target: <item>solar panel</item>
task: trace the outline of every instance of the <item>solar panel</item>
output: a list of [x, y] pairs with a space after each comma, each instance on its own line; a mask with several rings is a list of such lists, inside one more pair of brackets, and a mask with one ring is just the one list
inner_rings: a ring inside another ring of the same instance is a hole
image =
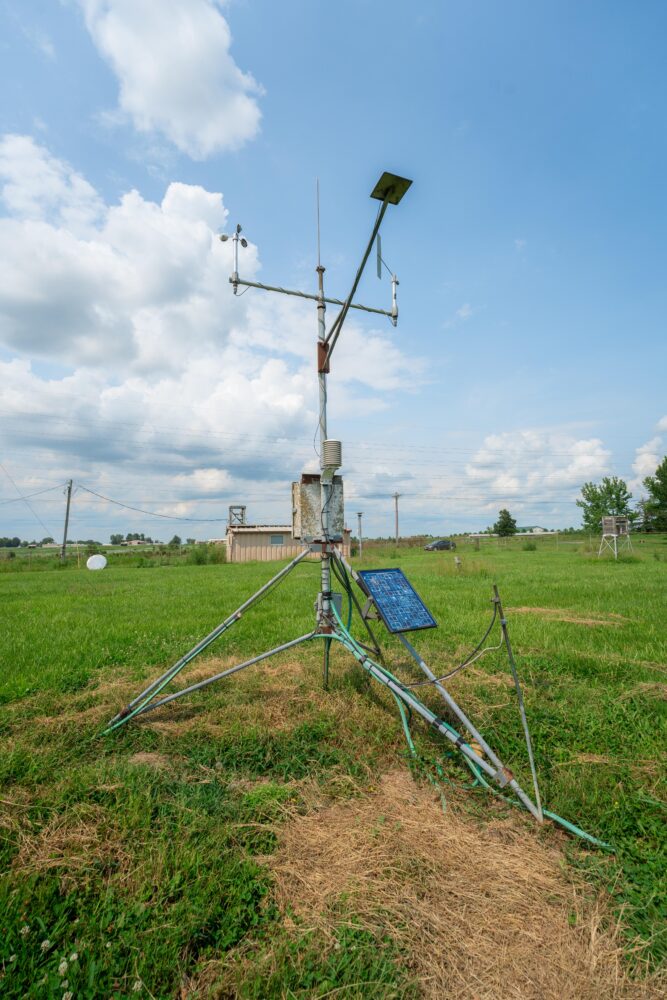
[[372, 598], [385, 625], [390, 632], [397, 633], [437, 627], [437, 623], [401, 570], [396, 568], [373, 570], [360, 570], [359, 575], [368, 593]]

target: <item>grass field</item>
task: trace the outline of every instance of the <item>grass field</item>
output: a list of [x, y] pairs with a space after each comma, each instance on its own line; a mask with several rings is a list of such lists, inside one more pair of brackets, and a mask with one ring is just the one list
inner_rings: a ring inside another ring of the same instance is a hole
[[[156, 997], [662, 996], [665, 984], [656, 971], [666, 953], [665, 771], [667, 670], [667, 537], [649, 537], [625, 560], [597, 560], [582, 543], [459, 547], [460, 572], [451, 553], [425, 553], [418, 549], [366, 549], [364, 566], [401, 565], [438, 620], [439, 629], [418, 634], [415, 642], [436, 671], [451, 669], [477, 642], [489, 621], [492, 583], [499, 585], [524, 686], [543, 797], [548, 808], [614, 845], [615, 854], [587, 850], [551, 827], [543, 828], [467, 782], [470, 774], [415, 722], [414, 735], [423, 763], [413, 782], [396, 707], [341, 650], [333, 655], [330, 692], [321, 691], [321, 650], [306, 646], [172, 705], [104, 739], [102, 725], [150, 679], [212, 628], [276, 570], [273, 565], [112, 565], [100, 574], [71, 568], [0, 573], [3, 628], [0, 637], [0, 992], [7, 997], [121, 997], [133, 993]], [[187, 681], [310, 629], [319, 565], [307, 563], [183, 673]], [[505, 659], [498, 651], [452, 679], [451, 692], [470, 710], [481, 729], [528, 786], [519, 721]], [[445, 813], [424, 776], [438, 753], [444, 762]], [[397, 640], [386, 637], [387, 664], [404, 679], [415, 677]]]

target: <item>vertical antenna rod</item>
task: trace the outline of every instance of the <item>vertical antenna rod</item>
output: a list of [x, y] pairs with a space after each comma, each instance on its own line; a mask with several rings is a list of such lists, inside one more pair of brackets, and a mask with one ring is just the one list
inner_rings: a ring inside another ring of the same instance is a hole
[[399, 523], [398, 502], [400, 495], [397, 491], [393, 495], [395, 503], [395, 543], [397, 547], [399, 543]]
[[319, 176], [316, 180], [316, 198], [317, 220], [317, 265], [319, 269], [321, 263], [320, 248], [320, 197]]

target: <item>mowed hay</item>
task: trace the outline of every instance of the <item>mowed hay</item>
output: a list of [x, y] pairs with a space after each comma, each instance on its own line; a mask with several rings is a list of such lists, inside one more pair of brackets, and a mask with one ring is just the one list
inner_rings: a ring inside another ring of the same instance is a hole
[[347, 910], [373, 931], [391, 936], [404, 951], [425, 998], [562, 998], [655, 997], [667, 995], [656, 978], [633, 982], [625, 972], [617, 926], [610, 925], [600, 901], [591, 902], [563, 875], [560, 850], [540, 843], [535, 830], [526, 828], [520, 820], [496, 820], [483, 827], [450, 809], [444, 815], [432, 792], [418, 786], [404, 770], [387, 774], [376, 793], [291, 819], [282, 832], [278, 852], [268, 861], [276, 879], [279, 902], [306, 920], [307, 926], [333, 927]]
[[600, 614], [595, 616], [586, 617], [578, 612], [567, 609], [550, 608], [533, 606], [522, 606], [506, 608], [508, 614], [533, 614], [547, 619], [565, 623], [585, 625], [591, 627], [599, 626], [616, 627], [630, 620], [623, 616], [613, 613]]

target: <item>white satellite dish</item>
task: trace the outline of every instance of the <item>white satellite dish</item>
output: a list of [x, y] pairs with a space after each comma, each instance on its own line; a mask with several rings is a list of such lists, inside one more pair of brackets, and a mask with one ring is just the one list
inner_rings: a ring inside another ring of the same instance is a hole
[[107, 565], [107, 560], [105, 556], [101, 554], [96, 554], [91, 556], [87, 560], [86, 565], [89, 570], [103, 570]]

